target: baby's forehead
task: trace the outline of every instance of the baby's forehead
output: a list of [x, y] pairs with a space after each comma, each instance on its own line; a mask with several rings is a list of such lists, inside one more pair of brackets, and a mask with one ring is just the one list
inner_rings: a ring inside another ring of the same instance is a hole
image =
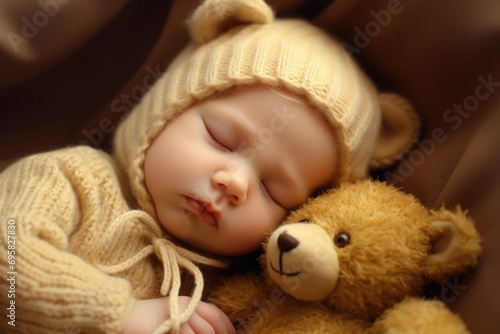
[[[214, 95], [207, 99], [196, 104], [208, 108], [200, 111], [210, 113], [213, 118], [222, 118], [230, 116], [235, 118], [243, 114], [250, 119], [264, 119], [271, 123], [262, 125], [270, 127], [276, 134], [294, 125], [299, 130], [300, 126], [294, 123], [306, 120], [312, 120], [311, 125], [316, 126], [323, 132], [335, 132], [333, 128], [325, 117], [323, 112], [310, 104], [305, 96], [297, 94], [283, 87], [271, 87], [263, 85], [253, 85], [249, 86], [237, 86], [227, 90], [222, 94]], [[301, 136], [305, 135], [310, 136], [322, 135], [315, 132], [297, 131], [296, 135]], [[287, 127], [283, 128], [277, 126], [277, 123], [282, 123]]]
[[283, 86], [274, 86], [268, 85], [261, 83], [252, 83], [254, 84], [242, 85], [235, 85], [223, 90], [217, 92], [209, 96], [204, 100], [199, 101], [194, 103], [200, 103], [231, 98], [236, 98], [240, 95], [250, 93], [254, 95], [267, 96], [273, 94], [277, 96], [292, 102], [302, 105], [308, 104], [307, 99], [304, 95], [294, 92], [290, 89]]
[[287, 89], [283, 87], [276, 88], [270, 87], [268, 87], [268, 90], [273, 93], [283, 98], [295, 103], [302, 105], [307, 105], [307, 99], [302, 95], [301, 95], [294, 93]]

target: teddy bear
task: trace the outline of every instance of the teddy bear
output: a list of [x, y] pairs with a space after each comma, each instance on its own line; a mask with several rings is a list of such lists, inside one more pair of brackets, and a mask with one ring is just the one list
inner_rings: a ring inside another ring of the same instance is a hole
[[235, 324], [240, 333], [448, 333], [469, 333], [460, 316], [451, 312], [443, 302], [422, 297], [424, 288], [430, 283], [442, 283], [476, 265], [481, 251], [480, 237], [470, 217], [458, 206], [451, 211], [443, 207], [438, 210], [427, 209], [412, 195], [381, 181], [365, 180], [360, 182], [343, 184], [307, 201], [304, 205], [289, 214], [283, 223], [266, 238], [260, 258], [261, 273], [238, 274], [227, 277], [209, 296], [209, 300], [223, 310]]

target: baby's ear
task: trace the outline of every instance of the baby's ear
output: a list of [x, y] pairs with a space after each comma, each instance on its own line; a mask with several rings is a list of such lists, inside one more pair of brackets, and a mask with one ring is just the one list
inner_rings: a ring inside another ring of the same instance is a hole
[[194, 12], [188, 20], [188, 25], [191, 37], [196, 43], [200, 44], [207, 43], [226, 31], [234, 27], [239, 25], [256, 23], [261, 24], [267, 23], [273, 21], [274, 15], [270, 7], [262, 0], [205, 0]]
[[455, 276], [463, 272], [468, 268], [477, 264], [478, 257], [481, 252], [480, 237], [476, 229], [472, 220], [458, 206], [454, 212], [447, 210], [443, 208], [438, 211], [432, 211], [433, 221], [430, 227], [430, 254], [426, 272], [431, 278], [437, 282], [442, 282], [447, 278]]
[[413, 144], [419, 135], [420, 131], [420, 120], [414, 108], [408, 100], [394, 93], [383, 93], [379, 95], [379, 100], [382, 116], [382, 120], [380, 132], [375, 144], [375, 148], [374, 153], [370, 162], [370, 167], [376, 169], [390, 166], [390, 165], [403, 156]]

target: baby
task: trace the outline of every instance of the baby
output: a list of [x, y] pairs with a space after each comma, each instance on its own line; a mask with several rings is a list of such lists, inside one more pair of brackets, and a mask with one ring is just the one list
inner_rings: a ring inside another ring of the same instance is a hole
[[[7, 300], [6, 284], [1, 285], [1, 307], [5, 309], [15, 302], [17, 331], [42, 333], [74, 332], [137, 333], [162, 332], [229, 333], [235, 332], [227, 317], [214, 306], [201, 301], [204, 283], [216, 269], [227, 266], [231, 258], [256, 251], [266, 235], [292, 210], [323, 189], [365, 177], [370, 169], [389, 165], [410, 147], [418, 131], [418, 121], [407, 101], [393, 94], [379, 94], [338, 43], [322, 31], [301, 20], [276, 20], [266, 2], [259, 0], [207, 0], [190, 16], [189, 25], [192, 41], [116, 131], [113, 155], [87, 147], [74, 147], [38, 154], [22, 159], [0, 174], [1, 248], [12, 252], [15, 262], [0, 257], [0, 270], [15, 274], [15, 299]], [[11, 329], [5, 320], [0, 324], [3, 333]]]

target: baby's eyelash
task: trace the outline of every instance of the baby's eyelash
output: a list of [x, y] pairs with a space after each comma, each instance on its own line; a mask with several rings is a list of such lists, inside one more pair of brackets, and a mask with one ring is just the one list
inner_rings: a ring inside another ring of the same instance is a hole
[[221, 150], [230, 151], [231, 151], [231, 149], [224, 145], [221, 141], [216, 138], [205, 122], [204, 121], [204, 125], [207, 132], [210, 138], [214, 145], [218, 146]]
[[284, 208], [284, 206], [282, 205], [273, 198], [264, 183], [265, 182], [261, 182], [261, 185], [262, 191], [267, 200], [280, 207], [280, 208]]

